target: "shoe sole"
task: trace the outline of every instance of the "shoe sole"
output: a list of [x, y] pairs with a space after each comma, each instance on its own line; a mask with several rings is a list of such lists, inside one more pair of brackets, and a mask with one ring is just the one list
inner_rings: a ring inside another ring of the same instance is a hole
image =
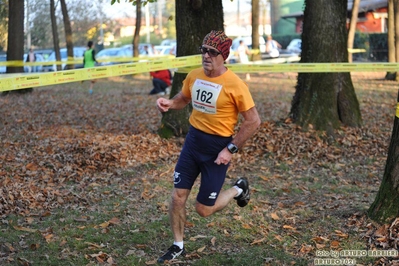
[[249, 203], [250, 199], [250, 189], [248, 180], [245, 178], [243, 178], [241, 179], [246, 181], [243, 181], [247, 183], [247, 191], [246, 195], [242, 195], [242, 194], [236, 198], [235, 198], [237, 202], [237, 205], [241, 207], [244, 207]]

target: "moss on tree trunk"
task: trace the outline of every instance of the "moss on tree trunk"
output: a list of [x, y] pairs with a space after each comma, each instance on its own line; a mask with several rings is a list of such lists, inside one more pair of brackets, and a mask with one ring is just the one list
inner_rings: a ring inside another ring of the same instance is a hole
[[[356, 127], [361, 125], [361, 117], [359, 105], [354, 89], [350, 73], [299, 73], [295, 94], [293, 98], [291, 110], [291, 116], [295, 122], [306, 129], [311, 124], [315, 129], [330, 132], [342, 125]], [[347, 1], [307, 0], [305, 3], [304, 22], [303, 26], [301, 63], [344, 62], [348, 61], [346, 19]]]
[[[396, 115], [394, 122], [391, 139], [389, 147], [388, 154], [383, 179], [380, 185], [379, 190], [374, 201], [368, 210], [368, 214], [370, 218], [381, 223], [389, 223], [393, 221], [396, 217], [399, 217], [399, 119]], [[399, 101], [399, 92], [398, 94], [398, 103]]]

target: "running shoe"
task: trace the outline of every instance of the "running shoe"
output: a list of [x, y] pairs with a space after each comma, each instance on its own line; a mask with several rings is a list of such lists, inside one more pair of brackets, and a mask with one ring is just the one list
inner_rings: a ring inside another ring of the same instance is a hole
[[248, 180], [245, 178], [239, 178], [235, 183], [234, 185], [242, 189], [243, 191], [240, 195], [235, 197], [234, 199], [237, 201], [237, 205], [241, 207], [245, 207], [248, 203], [250, 199], [250, 192]]
[[184, 255], [185, 254], [185, 250], [183, 246], [183, 249], [181, 249], [176, 245], [172, 245], [164, 255], [159, 258], [157, 262], [161, 264], [162, 264], [166, 261], [170, 261], [170, 260], [174, 259], [180, 255]]

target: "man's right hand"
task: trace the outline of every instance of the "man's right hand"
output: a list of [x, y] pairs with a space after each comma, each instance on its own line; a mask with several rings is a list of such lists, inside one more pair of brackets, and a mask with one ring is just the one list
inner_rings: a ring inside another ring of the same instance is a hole
[[171, 105], [171, 101], [167, 99], [163, 98], [158, 98], [156, 102], [157, 103], [157, 107], [160, 112], [167, 112], [169, 109]]

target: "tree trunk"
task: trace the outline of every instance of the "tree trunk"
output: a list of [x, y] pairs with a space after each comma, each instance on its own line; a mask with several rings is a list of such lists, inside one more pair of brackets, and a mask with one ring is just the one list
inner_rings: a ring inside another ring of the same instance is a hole
[[[347, 44], [348, 50], [353, 48], [354, 41], [355, 35], [357, 22], [359, 6], [360, 0], [354, 0], [353, 3], [352, 8], [352, 12], [351, 17], [349, 30], [348, 37], [348, 46]], [[350, 51], [348, 54], [348, 62], [352, 63], [353, 55], [351, 51]]]
[[[399, 62], [399, 0], [394, 0], [394, 13], [395, 35], [395, 54], [396, 62]], [[399, 81], [399, 76], [397, 71], [395, 74], [395, 80], [398, 81]]]
[[[24, 1], [20, 0], [21, 1], [17, 1], [9, 1], [9, 12], [8, 19], [9, 17], [8, 28], [8, 36], [7, 61], [11, 61], [15, 60], [22, 61], [24, 53]], [[6, 73], [24, 73], [23, 66], [19, 66], [17, 67], [7, 67]]]
[[[50, 0], [50, 12], [51, 22], [53, 41], [54, 49], [56, 57], [56, 61], [60, 61], [61, 59], [59, 43], [59, 38], [57, 28], [57, 22], [55, 14], [55, 5], [54, 0]], [[57, 66], [57, 70], [60, 70], [60, 66], [58, 64]]]
[[139, 55], [139, 43], [141, 24], [141, 19], [142, 15], [141, 8], [141, 0], [137, 0], [136, 5], [136, 24], [135, 31], [132, 43], [133, 47], [133, 57], [138, 57]]
[[[311, 124], [316, 130], [323, 130], [332, 133], [334, 129], [339, 128], [342, 124], [348, 126], [357, 127], [361, 125], [361, 116], [358, 102], [351, 79], [350, 73], [299, 73], [297, 81], [296, 90], [293, 99], [290, 115], [295, 122], [306, 130]], [[347, 1], [315, 0], [305, 0], [305, 6], [302, 39], [302, 46], [301, 63], [343, 62], [347, 62], [348, 56], [346, 19], [347, 15]]]
[[[9, 9], [8, 18], [8, 28], [7, 51], [7, 61], [22, 61], [24, 52], [24, 1], [9, 1], [8, 4]], [[23, 66], [16, 67], [6, 67], [6, 73], [23, 73], [24, 71]], [[30, 92], [34, 89], [28, 88], [15, 91], [15, 92], [20, 93]], [[1, 94], [6, 94], [10, 91], [5, 91]]]
[[254, 54], [251, 59], [252, 61], [261, 60], [261, 56], [259, 49], [259, 4], [259, 0], [252, 0], [252, 17], [251, 15], [252, 23], [252, 49], [254, 50], [258, 50], [259, 52]]
[[[388, 0], [388, 31], [387, 35], [388, 41], [388, 62], [392, 63], [396, 62], [395, 47], [395, 15], [394, 0]], [[395, 72], [387, 72], [385, 79], [390, 80], [395, 80], [395, 76], [396, 76]]]
[[[199, 54], [199, 47], [202, 43], [204, 37], [212, 30], [224, 30], [223, 11], [222, 0], [176, 0], [175, 4], [176, 14], [180, 14], [176, 18], [177, 57], [190, 55]], [[177, 111], [173, 110], [168, 112], [163, 115], [162, 122], [159, 132], [161, 137], [167, 137], [184, 135], [188, 132], [189, 126], [188, 118], [191, 112], [191, 103], [186, 108]], [[170, 96], [172, 97], [182, 90], [182, 81], [186, 78], [186, 73], [175, 73], [171, 92]]]
[[398, 102], [390, 144], [382, 182], [381, 183], [375, 199], [368, 211], [368, 214], [370, 218], [381, 223], [390, 223], [397, 217], [399, 217], [399, 144], [399, 91], [398, 94]]
[[[70, 60], [74, 60], [73, 43], [72, 33], [72, 29], [70, 19], [68, 13], [67, 4], [66, 6], [65, 0], [60, 0], [63, 17], [63, 18], [65, 33], [66, 44], [68, 61]], [[74, 69], [74, 64], [70, 64], [66, 63], [65, 69]]]

